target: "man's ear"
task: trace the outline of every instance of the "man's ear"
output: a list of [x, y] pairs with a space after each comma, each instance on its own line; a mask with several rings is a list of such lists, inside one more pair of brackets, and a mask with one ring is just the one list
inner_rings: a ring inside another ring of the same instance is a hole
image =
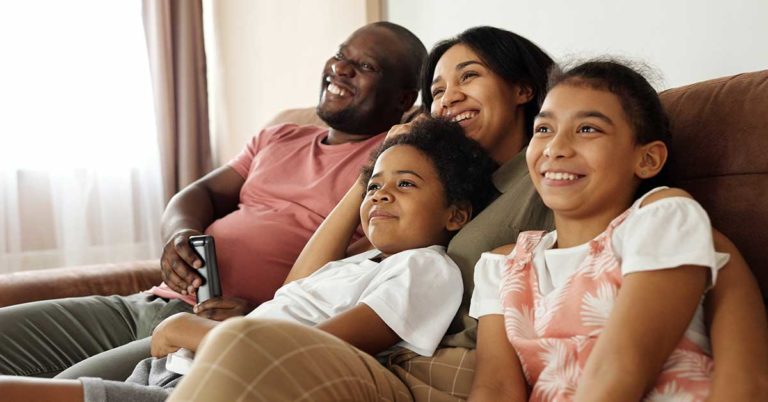
[[450, 208], [448, 220], [446, 224], [446, 229], [450, 232], [457, 231], [467, 224], [471, 218], [472, 212], [472, 205], [468, 202], [463, 202], [452, 205]]
[[647, 179], [656, 176], [661, 171], [665, 164], [668, 156], [668, 150], [666, 144], [661, 141], [654, 141], [647, 144], [642, 145], [639, 150], [639, 157], [635, 169], [635, 175], [641, 179]]
[[403, 113], [411, 109], [415, 102], [418, 96], [419, 92], [418, 90], [402, 90], [400, 97], [400, 107]]
[[534, 94], [533, 89], [529, 86], [523, 84], [516, 86], [517, 90], [516, 99], [517, 104], [520, 105], [528, 103], [533, 98]]

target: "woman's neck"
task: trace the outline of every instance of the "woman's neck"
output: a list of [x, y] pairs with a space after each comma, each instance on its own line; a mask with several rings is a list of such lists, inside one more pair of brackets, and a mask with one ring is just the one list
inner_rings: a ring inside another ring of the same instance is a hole
[[513, 126], [508, 134], [502, 138], [490, 152], [492, 158], [500, 165], [502, 165], [509, 161], [522, 150], [525, 145], [526, 133], [524, 109], [520, 107], [515, 118]]

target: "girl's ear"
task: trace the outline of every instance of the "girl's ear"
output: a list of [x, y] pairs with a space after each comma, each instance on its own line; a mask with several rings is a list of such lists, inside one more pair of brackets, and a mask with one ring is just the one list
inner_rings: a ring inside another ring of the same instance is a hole
[[456, 204], [450, 206], [449, 215], [448, 220], [446, 224], [446, 229], [450, 232], [457, 231], [467, 224], [471, 218], [472, 210], [471, 204], [467, 202], [464, 202]]
[[640, 146], [640, 157], [635, 168], [635, 175], [641, 179], [647, 179], [656, 176], [662, 169], [666, 162], [668, 154], [668, 150], [666, 144], [661, 141], [654, 141]]

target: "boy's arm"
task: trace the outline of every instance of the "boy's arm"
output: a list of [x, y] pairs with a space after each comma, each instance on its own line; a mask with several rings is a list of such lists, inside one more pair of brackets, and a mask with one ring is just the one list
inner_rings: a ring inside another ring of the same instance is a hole
[[712, 386], [708, 401], [762, 401], [768, 393], [768, 326], [766, 322], [766, 313], [760, 291], [748, 266], [739, 252], [730, 240], [715, 230], [713, 234], [716, 251], [729, 253], [731, 257], [729, 263], [719, 271], [717, 283], [705, 299], [705, 315], [710, 328], [710, 334], [714, 358], [716, 362]]
[[709, 269], [701, 266], [683, 266], [672, 269], [634, 273], [625, 276], [613, 309], [606, 325], [588, 359], [573, 401], [638, 401], [655, 383], [664, 363], [681, 339], [695, 312], [706, 286]]
[[500, 315], [487, 315], [480, 317], [478, 326], [475, 373], [469, 397], [467, 402], [496, 401], [527, 401], [527, 387], [520, 362], [514, 349], [507, 337], [504, 325], [504, 317]]
[[335, 336], [371, 355], [375, 355], [380, 352], [385, 350], [400, 341], [400, 337], [377, 315], [375, 311], [364, 303], [361, 303], [353, 308], [331, 318], [318, 325], [317, 328]]
[[179, 313], [165, 319], [154, 329], [151, 340], [151, 354], [155, 357], [162, 357], [179, 349], [184, 348], [192, 351], [196, 351], [205, 335], [221, 322], [186, 313]]
[[285, 284], [308, 276], [329, 262], [345, 258], [347, 249], [351, 238], [360, 222], [359, 210], [362, 203], [365, 187], [357, 179], [350, 189], [315, 232], [303, 249], [290, 271], [284, 283]]

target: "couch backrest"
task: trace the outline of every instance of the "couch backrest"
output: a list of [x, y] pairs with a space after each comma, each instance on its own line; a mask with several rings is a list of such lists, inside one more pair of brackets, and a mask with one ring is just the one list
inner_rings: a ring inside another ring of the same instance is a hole
[[[659, 95], [670, 117], [672, 136], [669, 171], [673, 184], [689, 191], [707, 210], [715, 227], [729, 237], [740, 249], [756, 276], [764, 296], [768, 297], [768, 199], [768, 70], [705, 81], [664, 91]], [[287, 122], [324, 125], [316, 115], [313, 107], [282, 111], [272, 120], [273, 124]]]
[[714, 226], [732, 240], [742, 252], [755, 275], [765, 298], [768, 293], [768, 187], [768, 70], [705, 81], [665, 91], [659, 95], [670, 117], [672, 136], [669, 171], [673, 184], [689, 191], [707, 210]]

